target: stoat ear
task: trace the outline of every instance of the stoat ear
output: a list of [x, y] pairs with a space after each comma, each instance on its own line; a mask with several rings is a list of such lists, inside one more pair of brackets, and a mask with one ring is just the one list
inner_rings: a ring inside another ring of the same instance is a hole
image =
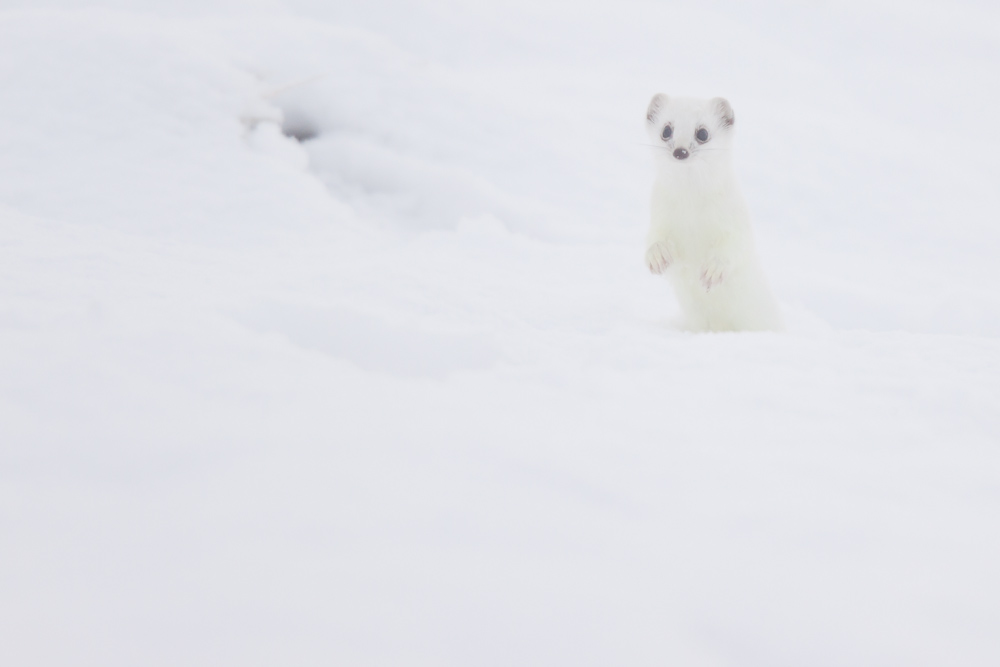
[[654, 123], [658, 113], [666, 104], [668, 100], [668, 96], [662, 93], [658, 93], [652, 97], [648, 107], [646, 117], [648, 123], [652, 124]]
[[710, 100], [710, 102], [715, 112], [718, 115], [722, 122], [723, 126], [728, 127], [734, 125], [734, 113], [731, 105], [725, 98], [717, 97]]

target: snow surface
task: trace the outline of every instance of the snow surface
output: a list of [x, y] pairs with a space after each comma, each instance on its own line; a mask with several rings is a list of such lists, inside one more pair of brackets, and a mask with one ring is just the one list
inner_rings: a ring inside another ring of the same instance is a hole
[[[6, 665], [482, 665], [887, 666], [1000, 665], [1000, 160], [1000, 10], [993, 3], [817, 3], [319, 2], [5, 0], [0, 17], [0, 663]], [[737, 114], [737, 160], [766, 266], [790, 326], [785, 334], [686, 334], [675, 330], [672, 292], [641, 263], [652, 168], [641, 125], [647, 101], [656, 92], [729, 97]]]

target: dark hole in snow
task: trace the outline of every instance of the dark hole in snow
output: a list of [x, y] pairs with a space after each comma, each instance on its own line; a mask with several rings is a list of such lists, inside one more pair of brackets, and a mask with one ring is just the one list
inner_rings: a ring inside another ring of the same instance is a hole
[[315, 138], [320, 134], [320, 130], [316, 123], [300, 112], [294, 110], [284, 109], [284, 119], [282, 125], [282, 131], [285, 135], [293, 138], [300, 142], [303, 142]]

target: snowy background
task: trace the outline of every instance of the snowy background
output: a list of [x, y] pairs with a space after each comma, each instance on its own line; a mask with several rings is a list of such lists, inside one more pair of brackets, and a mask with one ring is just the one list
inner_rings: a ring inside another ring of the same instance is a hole
[[[996, 666], [1000, 656], [1000, 8], [990, 2], [687, 2], [446, 1], [3, 0], [0, 5], [0, 659], [3, 665], [688, 666]], [[790, 327], [785, 334], [684, 334], [672, 327], [677, 309], [668, 284], [647, 274], [642, 257], [652, 165], [642, 124], [654, 92], [728, 97], [737, 112], [737, 161], [764, 263]]]

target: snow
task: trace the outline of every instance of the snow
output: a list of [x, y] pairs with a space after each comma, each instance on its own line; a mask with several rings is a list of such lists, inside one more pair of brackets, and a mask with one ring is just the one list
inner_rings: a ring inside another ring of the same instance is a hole
[[[999, 131], [1000, 10], [986, 3], [796, 3], [317, 2], [7, 0], [0, 11], [0, 655], [2, 664], [145, 665], [996, 665], [1000, 659], [1000, 452]], [[729, 97], [737, 114], [737, 159], [764, 263], [790, 327], [782, 334], [688, 334], [676, 331], [672, 291], [642, 266], [651, 167], [642, 128], [646, 102], [657, 92]]]

